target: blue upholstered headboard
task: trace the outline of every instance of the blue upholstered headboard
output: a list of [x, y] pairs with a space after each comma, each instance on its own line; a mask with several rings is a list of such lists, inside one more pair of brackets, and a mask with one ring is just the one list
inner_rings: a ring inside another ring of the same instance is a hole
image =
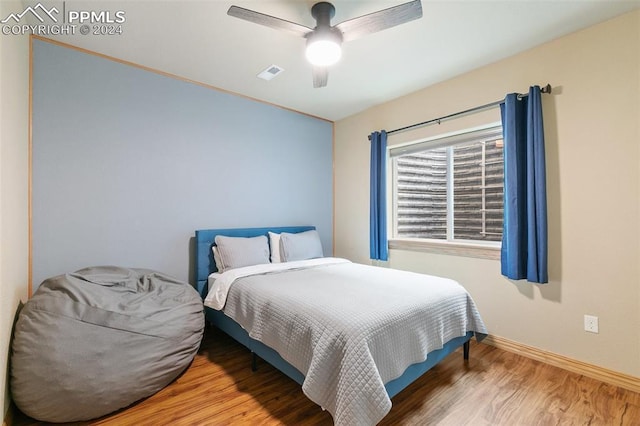
[[196, 283], [197, 289], [203, 298], [206, 296], [208, 284], [208, 276], [212, 273], [217, 271], [213, 258], [213, 254], [211, 248], [214, 244], [215, 236], [220, 235], [235, 237], [253, 237], [263, 235], [267, 236], [269, 231], [277, 233], [285, 232], [292, 233], [302, 232], [315, 229], [315, 226], [293, 226], [289, 227], [250, 228], [215, 229], [195, 230], [196, 244], [196, 251], [195, 255], [196, 267]]

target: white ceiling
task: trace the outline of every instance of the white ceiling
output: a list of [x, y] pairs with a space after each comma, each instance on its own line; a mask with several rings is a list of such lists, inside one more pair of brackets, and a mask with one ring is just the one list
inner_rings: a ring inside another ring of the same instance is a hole
[[[83, 2], [65, 1], [66, 10], [125, 11], [126, 21], [122, 25], [123, 34], [116, 36], [77, 35], [50, 36], [57, 40], [239, 94], [330, 120], [337, 120], [379, 104], [528, 49], [540, 44], [640, 7], [640, 1], [530, 0], [479, 0], [441, 1], [423, 0], [423, 19], [344, 43], [342, 60], [330, 69], [328, 87], [317, 89], [312, 88], [311, 68], [304, 58], [305, 40], [282, 32], [227, 16], [226, 11], [233, 4], [312, 27], [316, 24], [309, 12], [314, 0], [228, 1], [126, 1], [96, 0]], [[336, 10], [332, 24], [402, 3], [408, 0], [333, 0]], [[268, 83], [255, 76], [273, 63], [286, 70]]]

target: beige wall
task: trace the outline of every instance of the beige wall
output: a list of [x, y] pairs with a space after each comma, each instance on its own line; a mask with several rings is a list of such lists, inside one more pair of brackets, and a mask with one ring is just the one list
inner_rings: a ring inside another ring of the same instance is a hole
[[[0, 35], [0, 244], [0, 392], [3, 402], [1, 415], [3, 419], [9, 405], [8, 381], [7, 372], [10, 336], [16, 310], [20, 300], [27, 301], [28, 261], [28, 116], [29, 74], [29, 42], [28, 37]], [[23, 8], [21, 2], [10, 2], [0, 1], [0, 16], [6, 16], [10, 13]]]
[[[549, 236], [549, 284], [543, 285], [509, 281], [500, 275], [499, 261], [394, 250], [390, 254], [391, 267], [457, 278], [473, 294], [491, 334], [640, 378], [640, 130], [640, 11], [636, 11], [561, 38], [528, 51], [336, 122], [335, 199], [336, 255], [368, 263], [368, 135], [372, 130], [391, 129], [437, 117], [500, 99], [508, 92], [526, 91], [531, 84], [552, 84], [555, 93], [543, 96], [546, 141]], [[389, 145], [498, 120], [500, 114], [497, 110], [390, 137]], [[583, 332], [583, 314], [597, 315], [600, 320], [600, 334]]]

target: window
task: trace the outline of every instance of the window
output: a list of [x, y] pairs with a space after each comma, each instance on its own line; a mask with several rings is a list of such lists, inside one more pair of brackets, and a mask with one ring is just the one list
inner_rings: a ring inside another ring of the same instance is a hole
[[498, 247], [502, 237], [503, 207], [503, 161], [502, 128], [499, 124], [493, 126], [429, 140], [390, 148], [392, 163], [393, 239], [432, 240], [451, 243], [476, 244]]

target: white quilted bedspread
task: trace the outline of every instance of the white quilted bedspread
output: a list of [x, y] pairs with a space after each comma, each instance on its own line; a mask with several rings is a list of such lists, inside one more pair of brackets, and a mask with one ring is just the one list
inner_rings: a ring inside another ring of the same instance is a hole
[[391, 410], [391, 402], [384, 387], [385, 383], [400, 376], [409, 365], [425, 360], [429, 352], [439, 349], [448, 341], [472, 331], [483, 337], [487, 331], [471, 297], [465, 289], [453, 280], [408, 272], [351, 263], [342, 259], [332, 259], [305, 267], [295, 264], [288, 270], [268, 267], [268, 272], [251, 272], [246, 276], [236, 270], [233, 279], [221, 279], [234, 270], [220, 274], [210, 288], [210, 296], [218, 284], [227, 286], [228, 293], [222, 302], [224, 312], [246, 329], [251, 337], [273, 348], [287, 361], [305, 375], [303, 391], [313, 401], [331, 413], [336, 425], [375, 425]]

